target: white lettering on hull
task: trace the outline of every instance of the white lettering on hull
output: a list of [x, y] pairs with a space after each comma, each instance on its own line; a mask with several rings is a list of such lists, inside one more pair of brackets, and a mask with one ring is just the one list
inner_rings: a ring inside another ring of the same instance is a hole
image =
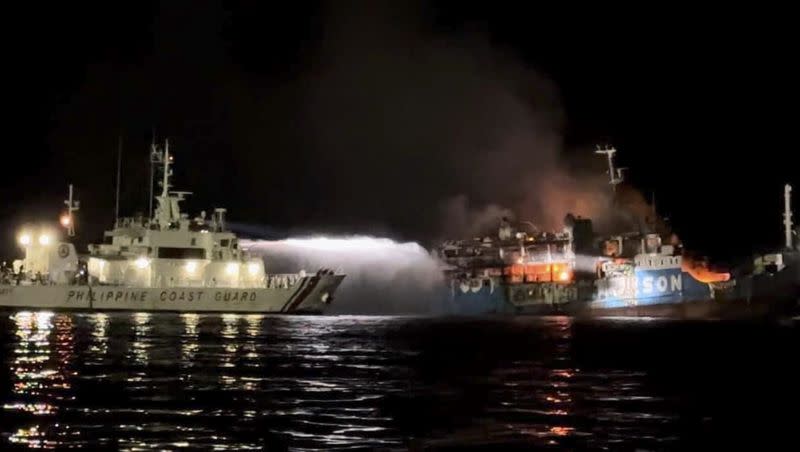
[[[300, 299], [294, 291], [288, 291], [282, 288], [249, 288], [245, 289], [225, 288], [135, 288], [104, 286], [8, 285], [0, 285], [0, 306], [48, 309], [83, 309], [161, 311], [214, 312], [224, 311], [239, 312], [290, 312], [301, 308], [306, 311], [321, 310], [327, 305], [322, 299], [323, 293], [328, 294], [338, 286], [340, 279], [330, 278], [317, 285]], [[298, 301], [288, 306], [291, 301]]]
[[634, 298], [637, 296], [659, 296], [682, 291], [682, 279], [679, 273], [674, 275], [649, 276], [641, 277], [638, 280], [636, 276], [626, 276], [614, 277], [603, 280], [596, 281], [599, 299], [612, 298]]
[[[163, 290], [158, 293], [157, 300], [164, 302], [168, 301], [173, 302], [179, 301], [184, 302], [205, 301], [206, 292], [212, 292], [211, 299], [218, 302], [241, 301], [257, 301], [257, 291], [223, 290], [208, 291], [204, 290]], [[87, 288], [70, 290], [66, 294], [66, 302], [80, 301], [103, 302], [149, 302], [149, 292], [140, 290], [96, 290]]]

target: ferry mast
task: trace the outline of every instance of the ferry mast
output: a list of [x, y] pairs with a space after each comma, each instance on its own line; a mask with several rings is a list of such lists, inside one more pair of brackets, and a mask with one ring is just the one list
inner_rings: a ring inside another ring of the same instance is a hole
[[616, 168], [614, 162], [614, 157], [617, 151], [614, 147], [610, 147], [602, 148], [598, 146], [595, 152], [597, 154], [603, 154], [607, 156], [608, 166], [609, 182], [612, 187], [613, 192], [616, 193], [616, 186], [624, 181], [623, 171], [628, 168]]

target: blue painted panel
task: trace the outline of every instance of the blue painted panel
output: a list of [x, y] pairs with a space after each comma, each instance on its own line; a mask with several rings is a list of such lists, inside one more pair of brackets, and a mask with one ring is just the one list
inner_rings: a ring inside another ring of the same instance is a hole
[[[595, 309], [607, 309], [631, 306], [642, 306], [679, 303], [700, 300], [711, 300], [711, 293], [709, 285], [696, 280], [689, 274], [684, 272], [679, 268], [642, 269], [638, 268], [625, 275], [620, 275], [594, 280], [594, 290], [580, 291], [579, 303], [585, 303]], [[509, 287], [496, 278], [493, 285], [472, 286], [463, 288], [457, 283], [447, 289], [445, 312], [468, 315], [515, 312], [514, 304], [509, 299]], [[540, 306], [519, 307], [523, 311], [540, 309]]]

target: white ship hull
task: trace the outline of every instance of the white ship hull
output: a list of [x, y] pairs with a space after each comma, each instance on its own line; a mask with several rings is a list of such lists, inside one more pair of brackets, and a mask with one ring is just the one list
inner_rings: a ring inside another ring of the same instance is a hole
[[40, 285], [0, 285], [0, 307], [63, 310], [96, 310], [100, 311], [123, 310], [131, 311], [200, 312], [294, 313], [322, 313], [332, 300], [333, 294], [345, 276], [328, 274], [302, 277], [292, 287], [248, 288], [244, 289], [200, 287], [141, 288], [116, 286]]

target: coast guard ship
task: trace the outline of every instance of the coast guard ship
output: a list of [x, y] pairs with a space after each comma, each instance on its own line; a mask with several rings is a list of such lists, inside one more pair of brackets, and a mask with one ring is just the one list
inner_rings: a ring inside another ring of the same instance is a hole
[[[514, 228], [506, 217], [502, 220], [496, 234], [471, 239], [443, 242], [433, 252], [443, 262], [448, 289], [446, 311], [458, 314], [506, 313], [511, 314], [577, 314], [591, 312], [606, 314], [673, 314], [677, 308], [683, 310], [700, 305], [699, 311], [708, 312], [709, 301], [735, 297], [735, 282], [727, 272], [713, 272], [705, 262], [686, 257], [680, 242], [675, 235], [656, 226], [600, 237], [595, 235], [591, 220], [567, 214], [562, 231], [542, 232], [528, 221]], [[615, 189], [622, 180], [622, 170], [614, 167], [614, 148], [596, 151], [607, 156], [611, 186]]]
[[[167, 141], [164, 146], [152, 146], [152, 162], [162, 170], [161, 194], [155, 198], [159, 204], [151, 218], [118, 218], [113, 229], [104, 233], [105, 243], [88, 245], [88, 255], [78, 255], [74, 244], [67, 240], [58, 240], [54, 231], [46, 228], [26, 228], [17, 238], [25, 254], [23, 259], [15, 261], [12, 269], [4, 265], [0, 279], [0, 307], [58, 309], [214, 312], [285, 313], [321, 313], [327, 308], [345, 275], [322, 269], [314, 274], [267, 274], [261, 258], [250, 257], [240, 246], [236, 235], [225, 228], [225, 209], [215, 209], [210, 219], [204, 213], [192, 219], [180, 210], [180, 204], [190, 192], [170, 191], [173, 159]], [[72, 198], [72, 185], [66, 202], [67, 212], [61, 219], [69, 237], [74, 236], [73, 213], [80, 207]]]

